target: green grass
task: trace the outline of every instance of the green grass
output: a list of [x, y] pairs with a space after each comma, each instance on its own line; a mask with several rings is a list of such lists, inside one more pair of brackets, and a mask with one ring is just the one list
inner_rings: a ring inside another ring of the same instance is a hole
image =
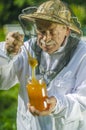
[[15, 86], [9, 90], [6, 91], [2, 90], [0, 92], [0, 130], [16, 130], [16, 118], [17, 108], [17, 104], [18, 90], [18, 86], [20, 85], [17, 85]]
[[5, 33], [3, 28], [0, 28], [0, 42], [5, 40]]

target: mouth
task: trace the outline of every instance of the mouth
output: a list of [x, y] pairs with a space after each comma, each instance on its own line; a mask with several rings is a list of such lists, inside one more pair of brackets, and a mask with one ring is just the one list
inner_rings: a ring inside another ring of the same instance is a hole
[[55, 47], [53, 46], [47, 46], [47, 45], [42, 49], [49, 54], [53, 53], [55, 51]]
[[42, 49], [43, 50], [49, 54], [50, 54], [56, 51], [56, 47], [58, 50], [56, 42], [52, 40], [48, 42], [46, 42], [42, 39], [40, 39], [38, 43], [39, 45]]
[[45, 42], [45, 41], [41, 39], [40, 42], [41, 45], [47, 46], [51, 46], [56, 45], [56, 42], [52, 40], [48, 42]]

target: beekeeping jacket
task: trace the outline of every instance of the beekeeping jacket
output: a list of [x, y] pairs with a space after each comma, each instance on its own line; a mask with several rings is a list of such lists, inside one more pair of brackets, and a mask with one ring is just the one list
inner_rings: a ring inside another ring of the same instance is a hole
[[46, 116], [33, 116], [29, 111], [27, 107], [27, 104], [29, 101], [27, 94], [26, 85], [28, 79], [31, 75], [31, 68], [28, 63], [28, 58], [26, 50], [24, 46], [21, 47], [21, 52], [14, 56], [10, 56], [6, 54], [5, 47], [5, 42], [1, 42], [0, 45], [0, 89], [3, 90], [7, 90], [14, 86], [16, 83], [20, 83], [18, 98], [17, 119], [17, 130], [70, 130], [86, 130], [86, 43], [80, 40], [81, 41], [72, 40], [70, 37], [67, 43], [57, 51], [54, 53], [49, 55], [48, 53], [44, 52], [37, 46], [35, 38], [32, 38], [24, 43], [26, 47], [31, 54], [32, 56], [37, 58], [39, 63], [36, 69], [36, 75], [43, 76], [44, 79], [47, 85], [48, 96], [53, 96], [57, 99], [57, 103], [54, 110], [50, 115]]

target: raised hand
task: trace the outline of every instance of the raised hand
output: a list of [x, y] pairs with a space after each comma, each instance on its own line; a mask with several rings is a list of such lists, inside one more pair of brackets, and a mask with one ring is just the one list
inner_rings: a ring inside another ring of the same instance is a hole
[[6, 37], [6, 41], [5, 39], [6, 43], [5, 47], [8, 54], [17, 54], [19, 52], [20, 48], [23, 44], [24, 36], [18, 32], [9, 32]]

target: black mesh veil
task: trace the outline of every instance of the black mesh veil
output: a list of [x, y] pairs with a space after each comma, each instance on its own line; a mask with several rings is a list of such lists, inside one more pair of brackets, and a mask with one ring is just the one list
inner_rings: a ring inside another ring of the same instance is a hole
[[34, 13], [37, 9], [37, 7], [33, 6], [35, 7], [28, 7], [22, 10], [22, 13], [18, 16], [19, 22], [23, 30], [25, 37], [26, 38], [28, 39], [29, 38], [36, 36], [36, 30], [35, 32], [36, 28], [35, 30], [36, 27], [34, 22], [30, 21], [26, 20], [28, 19], [24, 19], [21, 17], [25, 14], [27, 14]]
[[70, 34], [74, 35], [74, 34], [80, 37], [81, 35], [81, 29], [80, 22], [79, 22], [77, 17], [75, 16], [73, 12], [70, 8], [69, 5], [59, 0], [50, 0], [46, 2], [45, 2], [38, 7], [38, 8], [34, 6], [35, 7], [29, 7], [22, 10], [22, 14], [19, 15], [19, 20], [24, 32], [25, 36], [32, 37], [30, 36], [34, 36], [36, 35], [35, 31], [36, 33], [35, 28], [36, 28], [35, 24], [35, 20], [37, 19], [46, 20], [51, 22], [55, 22], [60, 24], [64, 24], [68, 26], [70, 29], [72, 33]]

